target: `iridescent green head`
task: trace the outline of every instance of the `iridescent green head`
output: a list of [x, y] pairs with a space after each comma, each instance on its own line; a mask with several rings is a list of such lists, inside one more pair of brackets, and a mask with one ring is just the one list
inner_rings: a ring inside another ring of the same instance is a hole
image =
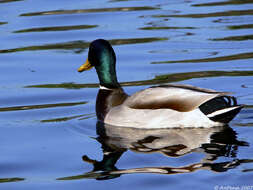
[[112, 47], [108, 41], [101, 39], [97, 39], [91, 43], [89, 47], [88, 58], [85, 64], [84, 64], [77, 70], [80, 72], [85, 71], [83, 70], [88, 70], [94, 66], [96, 70], [100, 83], [100, 85], [109, 88], [119, 88], [120, 86], [117, 80], [115, 65], [116, 63], [116, 58], [115, 53]]

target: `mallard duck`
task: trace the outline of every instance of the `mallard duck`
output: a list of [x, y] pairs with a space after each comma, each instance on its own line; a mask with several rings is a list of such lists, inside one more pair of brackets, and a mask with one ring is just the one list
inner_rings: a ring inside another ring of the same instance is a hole
[[218, 92], [213, 90], [200, 88], [188, 85], [183, 85], [175, 84], [155, 86], [137, 92], [130, 96], [125, 93], [117, 79], [115, 66], [116, 64], [116, 56], [114, 51], [109, 42], [103, 39], [97, 39], [90, 44], [87, 61], [77, 70], [80, 72], [91, 69], [94, 65], [99, 79], [100, 89], [97, 96], [96, 105], [96, 111], [98, 120], [104, 123], [115, 126], [141, 128], [160, 128], [191, 127], [204, 127], [221, 126], [226, 124], [232, 120], [241, 109], [243, 105], [238, 105], [235, 97], [229, 96], [227, 92]]

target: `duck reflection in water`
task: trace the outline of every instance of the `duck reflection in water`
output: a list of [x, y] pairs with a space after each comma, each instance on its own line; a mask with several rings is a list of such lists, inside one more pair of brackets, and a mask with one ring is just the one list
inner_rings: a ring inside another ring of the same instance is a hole
[[[93, 165], [93, 170], [82, 175], [60, 178], [60, 180], [70, 180], [84, 178], [103, 180], [119, 177], [124, 174], [145, 173], [168, 174], [176, 174], [193, 172], [197, 170], [209, 170], [217, 172], [223, 172], [236, 167], [243, 163], [253, 162], [253, 160], [247, 159], [236, 159], [239, 146], [248, 146], [247, 142], [237, 140], [237, 135], [235, 131], [228, 126], [224, 126], [209, 128], [180, 128], [158, 129], [141, 129], [110, 126], [97, 121], [97, 133], [98, 137], [95, 139], [102, 145], [103, 157], [101, 161], [94, 160], [85, 155], [83, 157], [83, 161]], [[125, 169], [119, 169], [115, 166], [120, 157], [128, 150], [140, 153], [160, 153], [168, 157], [179, 157], [193, 152], [204, 153], [204, 158], [197, 163], [186, 165], [179, 167], [164, 166], [160, 167], [149, 167]], [[232, 161], [224, 162], [214, 162], [220, 157], [230, 157]]]

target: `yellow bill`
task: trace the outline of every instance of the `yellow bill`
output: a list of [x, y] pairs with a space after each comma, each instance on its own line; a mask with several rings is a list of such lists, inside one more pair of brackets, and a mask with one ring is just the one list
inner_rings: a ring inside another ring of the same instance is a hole
[[78, 72], [82, 72], [88, 70], [89, 70], [93, 67], [88, 60], [88, 58], [85, 63], [86, 64], [81, 65], [78, 70]]

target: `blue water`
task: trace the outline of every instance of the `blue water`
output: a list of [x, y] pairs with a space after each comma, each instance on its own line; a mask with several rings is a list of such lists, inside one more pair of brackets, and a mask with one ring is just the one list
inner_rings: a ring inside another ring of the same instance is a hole
[[[117, 189], [199, 189], [246, 188], [253, 189], [252, 179], [253, 175], [252, 133], [253, 121], [253, 34], [253, 0], [210, 1], [199, 0], [193, 1], [172, 0], [167, 2], [160, 0], [114, 0], [62, 1], [0, 0], [0, 153], [0, 189], [100, 189], [104, 188]], [[189, 84], [215, 90], [232, 92], [245, 107], [231, 123], [224, 128], [189, 130], [144, 130], [112, 128], [98, 124], [95, 113], [95, 102], [98, 89], [98, 81], [95, 70], [79, 74], [76, 69], [87, 59], [87, 49], [90, 42], [98, 38], [108, 39], [112, 44], [117, 56], [117, 68], [118, 78], [125, 90], [129, 94], [153, 85], [173, 83]]]

